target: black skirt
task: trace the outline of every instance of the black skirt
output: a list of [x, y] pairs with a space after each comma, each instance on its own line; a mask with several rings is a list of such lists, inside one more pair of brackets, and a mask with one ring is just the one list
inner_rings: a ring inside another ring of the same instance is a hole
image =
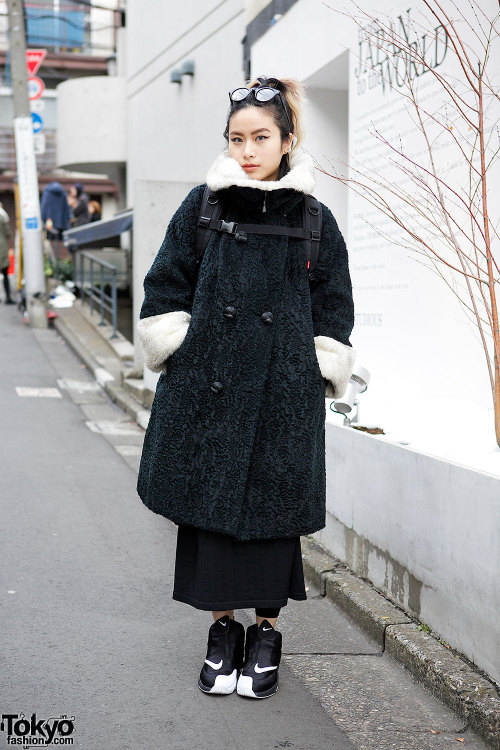
[[199, 529], [188, 525], [178, 525], [173, 595], [173, 599], [181, 601], [201, 610], [226, 610], [251, 607], [282, 607], [287, 605], [288, 599], [307, 600], [305, 588], [300, 538], [254, 540], [238, 541], [228, 535]]

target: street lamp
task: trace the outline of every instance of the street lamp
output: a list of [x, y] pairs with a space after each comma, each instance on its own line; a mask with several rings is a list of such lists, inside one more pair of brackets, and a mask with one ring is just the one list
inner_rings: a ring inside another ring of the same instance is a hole
[[[359, 402], [358, 395], [366, 391], [370, 378], [370, 372], [360, 364], [355, 364], [344, 396], [334, 401], [332, 410], [345, 415], [344, 424], [359, 421]], [[351, 414], [354, 408], [355, 412]]]

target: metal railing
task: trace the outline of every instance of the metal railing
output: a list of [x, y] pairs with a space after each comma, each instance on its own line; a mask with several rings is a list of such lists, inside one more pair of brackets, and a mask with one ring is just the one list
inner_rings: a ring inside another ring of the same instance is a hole
[[[99, 326], [105, 326], [104, 311], [108, 312], [111, 316], [113, 332], [109, 339], [118, 338], [117, 331], [117, 268], [112, 264], [95, 257], [90, 252], [78, 251], [79, 269], [77, 285], [80, 290], [82, 305], [87, 297], [89, 298], [90, 313], [93, 314], [94, 302], [99, 303], [101, 318]], [[111, 295], [107, 294], [104, 290], [105, 284], [111, 284]], [[88, 272], [89, 280], [85, 279], [86, 272], [85, 265], [85, 259], [89, 264]], [[98, 270], [94, 272], [94, 264], [98, 266]], [[105, 275], [105, 271], [111, 272], [111, 279], [108, 274]]]

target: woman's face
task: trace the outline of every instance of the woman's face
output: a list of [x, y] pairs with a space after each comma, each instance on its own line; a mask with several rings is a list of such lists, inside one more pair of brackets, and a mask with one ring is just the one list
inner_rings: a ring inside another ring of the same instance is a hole
[[249, 106], [236, 111], [230, 118], [228, 148], [230, 157], [234, 158], [244, 169], [248, 163], [256, 166], [244, 171], [253, 179], [270, 181], [277, 180], [282, 154], [289, 150], [291, 137], [282, 144], [280, 132], [270, 113], [261, 107]]

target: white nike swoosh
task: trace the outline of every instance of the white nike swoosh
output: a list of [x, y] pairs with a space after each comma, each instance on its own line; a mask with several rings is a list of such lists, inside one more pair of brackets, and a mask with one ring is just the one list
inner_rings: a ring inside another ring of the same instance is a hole
[[273, 628], [269, 628], [263, 627], [263, 631], [267, 631], [272, 629]]
[[209, 659], [205, 659], [205, 663], [206, 663], [211, 666], [216, 670], [220, 669], [223, 663], [223, 662], [222, 658], [221, 661], [217, 664], [208, 660]]
[[256, 673], [261, 673], [263, 672], [272, 670], [277, 669], [277, 666], [271, 666], [260, 668], [257, 663], [254, 668]]

